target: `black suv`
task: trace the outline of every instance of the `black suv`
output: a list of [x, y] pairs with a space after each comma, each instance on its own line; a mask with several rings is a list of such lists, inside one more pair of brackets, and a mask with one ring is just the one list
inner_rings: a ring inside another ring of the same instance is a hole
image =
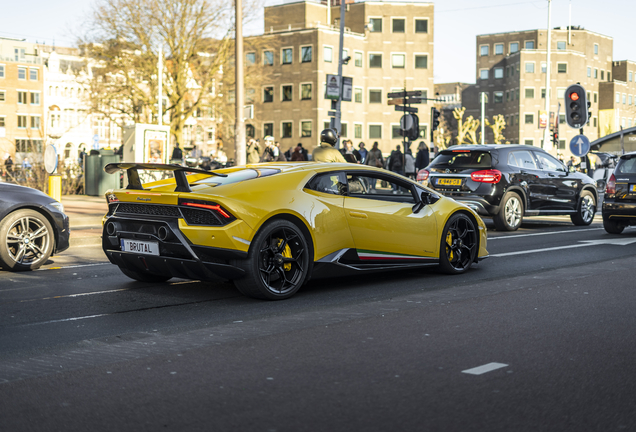
[[497, 230], [517, 230], [521, 224], [524, 216], [551, 215], [570, 215], [572, 222], [576, 225], [589, 225], [594, 217], [598, 195], [594, 181], [589, 176], [576, 172], [571, 172], [558, 160], [540, 148], [524, 145], [464, 145], [451, 147], [439, 153], [429, 166], [418, 173], [417, 180], [438, 192], [465, 204], [483, 216], [492, 217]]
[[602, 213], [604, 228], [608, 233], [619, 234], [629, 225], [636, 225], [636, 152], [632, 152], [621, 156], [617, 163], [615, 170], [607, 182], [602, 208]]

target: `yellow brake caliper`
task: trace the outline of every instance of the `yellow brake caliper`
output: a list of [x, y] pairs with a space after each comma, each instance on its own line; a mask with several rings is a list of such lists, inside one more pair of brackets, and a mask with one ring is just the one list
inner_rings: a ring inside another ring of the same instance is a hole
[[453, 259], [453, 253], [451, 248], [452, 244], [453, 237], [451, 232], [450, 231], [447, 233], [446, 240], [446, 250], [449, 261], [452, 261]]
[[[292, 258], [292, 255], [291, 250], [288, 244], [286, 244], [284, 249], [281, 255], [285, 258]], [[292, 263], [287, 263], [283, 266], [285, 270], [286, 271], [290, 271], [292, 267]], [[280, 246], [283, 242], [283, 241], [284, 240], [280, 239], [278, 244], [279, 248]]]

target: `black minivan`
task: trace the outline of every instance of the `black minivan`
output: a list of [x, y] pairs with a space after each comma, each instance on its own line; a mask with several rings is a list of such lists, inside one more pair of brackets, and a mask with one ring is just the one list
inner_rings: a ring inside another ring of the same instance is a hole
[[606, 231], [613, 234], [620, 234], [627, 225], [636, 225], [636, 152], [631, 152], [620, 157], [613, 173], [607, 182], [602, 209], [603, 224]]
[[594, 181], [588, 176], [578, 172], [569, 172], [564, 164], [540, 148], [524, 145], [463, 145], [451, 147], [440, 152], [427, 168], [419, 171], [417, 180], [435, 191], [465, 204], [482, 216], [492, 217], [497, 230], [517, 230], [522, 222], [524, 216], [555, 215], [570, 215], [572, 222], [576, 225], [589, 225], [594, 217], [598, 200], [598, 193]]

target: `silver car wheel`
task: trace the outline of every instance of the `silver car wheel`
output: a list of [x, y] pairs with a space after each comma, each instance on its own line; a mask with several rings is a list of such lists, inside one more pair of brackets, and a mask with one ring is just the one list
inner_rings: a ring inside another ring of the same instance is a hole
[[505, 219], [509, 226], [516, 227], [520, 224], [521, 220], [521, 204], [519, 199], [515, 195], [506, 202], [505, 207]]
[[586, 224], [590, 222], [594, 216], [595, 212], [595, 205], [594, 200], [591, 196], [587, 195], [582, 198], [581, 207], [581, 218]]
[[25, 216], [18, 219], [9, 227], [5, 241], [5, 246], [10, 258], [17, 264], [26, 265], [32, 265], [37, 264], [41, 261], [48, 258], [48, 251], [50, 247], [51, 235], [46, 225], [40, 220], [33, 217]]

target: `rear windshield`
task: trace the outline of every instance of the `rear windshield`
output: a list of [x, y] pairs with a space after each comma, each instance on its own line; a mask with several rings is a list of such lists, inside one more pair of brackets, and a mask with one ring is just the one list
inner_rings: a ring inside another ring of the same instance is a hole
[[198, 181], [194, 184], [204, 184], [214, 186], [229, 184], [262, 177], [270, 176], [279, 173], [280, 169], [265, 168], [261, 169], [245, 169], [238, 171], [228, 173], [226, 177], [211, 176], [207, 178]]
[[617, 174], [636, 174], [636, 156], [632, 156], [624, 160], [622, 158], [616, 169]]
[[444, 150], [433, 161], [432, 166], [439, 168], [471, 169], [482, 168], [490, 168], [492, 164], [492, 159], [490, 153], [482, 151], [472, 151]]

